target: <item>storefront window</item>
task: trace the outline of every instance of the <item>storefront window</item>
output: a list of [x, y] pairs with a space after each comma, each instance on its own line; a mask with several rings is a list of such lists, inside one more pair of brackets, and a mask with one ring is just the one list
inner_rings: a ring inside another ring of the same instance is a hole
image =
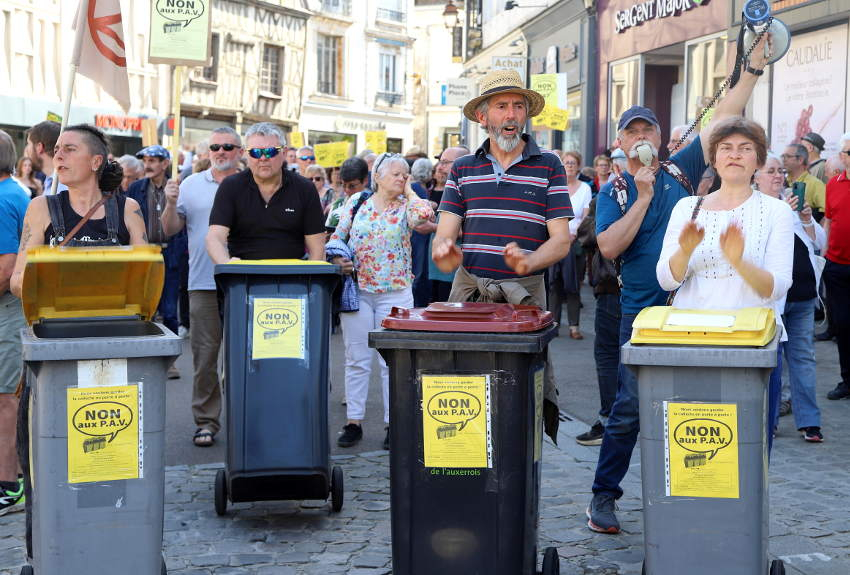
[[623, 112], [632, 106], [640, 104], [640, 71], [641, 65], [639, 57], [629, 60], [611, 64], [609, 77], [610, 107], [608, 115], [609, 121], [609, 142], [616, 138], [616, 123]]
[[308, 130], [308, 137], [309, 145], [314, 146], [318, 144], [336, 142], [347, 141], [352, 144], [352, 150], [356, 147], [357, 141], [357, 136], [354, 134], [349, 134], [334, 132], [329, 132], [314, 130]]
[[693, 121], [699, 112], [715, 93], [726, 77], [726, 34], [688, 44], [686, 49], [687, 57], [687, 77], [686, 118], [688, 122]]

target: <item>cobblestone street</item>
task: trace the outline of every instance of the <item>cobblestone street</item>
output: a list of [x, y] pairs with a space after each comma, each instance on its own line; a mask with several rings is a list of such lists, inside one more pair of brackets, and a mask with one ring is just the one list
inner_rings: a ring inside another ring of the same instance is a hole
[[[348, 573], [352, 575], [377, 575], [391, 572], [388, 453], [381, 451], [334, 457], [334, 462], [344, 467], [346, 479], [346, 503], [341, 513], [333, 514], [325, 502], [266, 502], [233, 504], [225, 517], [217, 517], [213, 508], [213, 481], [220, 464], [168, 467], [166, 478], [165, 552], [170, 575], [279, 575]], [[785, 559], [788, 573], [796, 575], [846, 575], [850, 570], [850, 505], [843, 496], [850, 448], [838, 429], [827, 426], [829, 444], [814, 445], [803, 443], [791, 429], [791, 418], [783, 418], [771, 468], [771, 554]], [[585, 429], [585, 424], [576, 420], [562, 422], [558, 447], [549, 443], [545, 446], [539, 548], [554, 545], [560, 550], [562, 575], [640, 573], [643, 549], [638, 453], [623, 486], [626, 493], [619, 503], [623, 534], [616, 536], [594, 534], [586, 528], [584, 516], [598, 450], [577, 445], [572, 438]], [[23, 513], [16, 513], [0, 518], [0, 575], [17, 575], [23, 560]], [[825, 420], [837, 421], [850, 402], [822, 402]]]

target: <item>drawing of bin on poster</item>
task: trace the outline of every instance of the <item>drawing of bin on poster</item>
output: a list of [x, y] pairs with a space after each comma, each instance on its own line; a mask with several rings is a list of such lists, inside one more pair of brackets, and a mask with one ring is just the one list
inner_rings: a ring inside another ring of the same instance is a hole
[[30, 393], [29, 410], [29, 452], [31, 464], [31, 564], [24, 567], [20, 573], [43, 575], [66, 573], [96, 573], [166, 573], [162, 552], [164, 501], [164, 439], [167, 368], [181, 352], [182, 340], [160, 324], [152, 322], [162, 289], [165, 266], [158, 246], [96, 248], [36, 248], [29, 250], [22, 291], [24, 313], [30, 326], [22, 331], [22, 347]]
[[[474, 573], [515, 575], [536, 573], [538, 512], [543, 432], [543, 373], [547, 346], [556, 333], [551, 314], [536, 307], [483, 303], [435, 303], [424, 309], [393, 309], [382, 325], [385, 329], [369, 333], [369, 345], [379, 351], [388, 364], [390, 376], [390, 467], [393, 573], [397, 575], [468, 575]], [[559, 562], [555, 548], [546, 549], [542, 571], [547, 575], [558, 573]]]
[[637, 375], [639, 390], [641, 462], [645, 551], [644, 573], [651, 575], [680, 575], [684, 570], [690, 575], [748, 575], [785, 573], [781, 560], [774, 560], [768, 567], [768, 506], [766, 422], [767, 389], [771, 372], [776, 365], [779, 336], [772, 308], [749, 308], [732, 311], [697, 311], [662, 306], [644, 309], [634, 321], [631, 341], [622, 347], [622, 362]]
[[293, 260], [243, 260], [215, 266], [217, 288], [223, 293], [225, 397], [227, 447], [225, 469], [218, 472], [215, 482], [215, 509], [220, 516], [226, 512], [227, 503], [274, 500], [326, 500], [331, 497], [333, 511], [340, 511], [343, 503], [343, 477], [341, 467], [331, 469], [328, 424], [328, 377], [332, 295], [341, 275], [339, 266], [317, 261]]

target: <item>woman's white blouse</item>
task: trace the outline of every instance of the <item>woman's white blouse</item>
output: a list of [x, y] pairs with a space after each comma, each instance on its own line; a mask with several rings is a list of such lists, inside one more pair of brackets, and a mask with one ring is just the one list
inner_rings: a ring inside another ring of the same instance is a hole
[[570, 195], [570, 201], [574, 216], [569, 222], [569, 229], [571, 234], [576, 235], [579, 227], [584, 218], [584, 211], [589, 208], [592, 197], [592, 190], [586, 182], [578, 180], [578, 189]]
[[[673, 277], [668, 260], [678, 251], [680, 231], [691, 218], [698, 197], [692, 196], [681, 199], [673, 209], [664, 238], [656, 273], [660, 286], [666, 291], [678, 290], [672, 303], [673, 307], [693, 309], [738, 309], [748, 307], [773, 307], [780, 326], [783, 310], [779, 309], [792, 282], [794, 243], [794, 213], [785, 202], [755, 191], [750, 198], [733, 210], [712, 210], [700, 209], [696, 222], [705, 229], [705, 236], [691, 256], [683, 282], [679, 283]], [[732, 221], [739, 223], [744, 233], [745, 243], [743, 259], [774, 275], [773, 293], [767, 298], [760, 297], [732, 267], [723, 255], [719, 242], [720, 235]]]

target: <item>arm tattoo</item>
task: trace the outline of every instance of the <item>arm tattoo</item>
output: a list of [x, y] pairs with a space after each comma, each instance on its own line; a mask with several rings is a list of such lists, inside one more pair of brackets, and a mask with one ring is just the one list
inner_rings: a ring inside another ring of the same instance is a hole
[[138, 217], [144, 221], [143, 214], [140, 208], [136, 208], [138, 209], [134, 210], [134, 214], [138, 215]]
[[24, 251], [26, 248], [30, 240], [32, 235], [31, 230], [29, 224], [25, 222], [23, 225], [23, 227], [20, 245], [19, 251]]

